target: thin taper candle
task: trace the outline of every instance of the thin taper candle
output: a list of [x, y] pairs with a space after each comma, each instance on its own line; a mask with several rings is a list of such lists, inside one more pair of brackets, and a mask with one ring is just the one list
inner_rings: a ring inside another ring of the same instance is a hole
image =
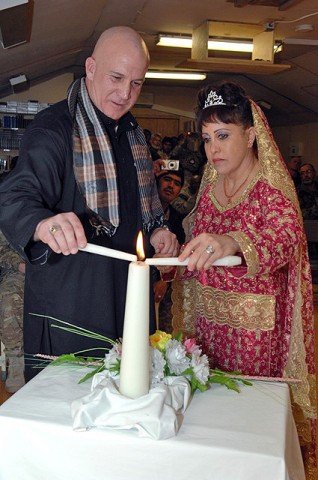
[[[153, 258], [148, 258], [144, 261], [147, 265], [158, 266], [184, 266], [188, 265], [189, 258], [182, 262], [179, 261], [177, 257], [167, 257], [169, 258], [161, 257], [157, 257]], [[241, 257], [237, 256], [227, 256], [222, 258], [215, 261], [211, 266], [226, 266], [228, 267], [240, 265], [242, 262]]]
[[128, 261], [133, 262], [137, 260], [137, 256], [129, 253], [109, 248], [93, 244], [87, 243], [86, 247], [78, 249], [85, 252], [86, 252], [114, 258]]

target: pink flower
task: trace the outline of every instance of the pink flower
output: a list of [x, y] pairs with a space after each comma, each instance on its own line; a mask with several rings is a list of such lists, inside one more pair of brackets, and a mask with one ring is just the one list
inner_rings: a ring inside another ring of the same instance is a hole
[[199, 346], [195, 343], [197, 341], [193, 338], [186, 338], [183, 343], [184, 346], [187, 354], [192, 354], [195, 352], [201, 351]]

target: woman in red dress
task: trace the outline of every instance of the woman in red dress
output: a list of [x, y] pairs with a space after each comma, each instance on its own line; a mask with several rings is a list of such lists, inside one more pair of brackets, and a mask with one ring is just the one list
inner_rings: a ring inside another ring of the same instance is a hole
[[[296, 378], [303, 382], [291, 385], [292, 399], [301, 445], [311, 445], [311, 456], [306, 458], [307, 471], [314, 469], [315, 409], [315, 369], [312, 282], [302, 218], [294, 186], [262, 111], [245, 93], [240, 86], [228, 82], [217, 86], [209, 86], [199, 92], [197, 114], [198, 127], [203, 140], [208, 161], [195, 207], [185, 221], [187, 241], [179, 260], [189, 259], [188, 268], [178, 274], [182, 281], [174, 284], [174, 329], [197, 336], [213, 367], [250, 375]], [[214, 261], [227, 255], [241, 255], [243, 264], [237, 268], [211, 267]]]

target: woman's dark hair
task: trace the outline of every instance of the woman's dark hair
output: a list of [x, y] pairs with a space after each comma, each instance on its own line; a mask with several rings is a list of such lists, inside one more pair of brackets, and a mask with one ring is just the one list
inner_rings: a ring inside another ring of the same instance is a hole
[[[197, 99], [196, 118], [199, 132], [202, 132], [202, 125], [209, 123], [213, 123], [217, 121], [227, 124], [232, 123], [238, 125], [242, 125], [245, 129], [251, 127], [253, 124], [253, 119], [250, 101], [242, 87], [236, 84], [229, 82], [224, 82], [214, 85], [209, 85], [203, 88], [199, 91]], [[222, 98], [224, 105], [204, 106], [210, 92], [215, 92], [216, 96]]]

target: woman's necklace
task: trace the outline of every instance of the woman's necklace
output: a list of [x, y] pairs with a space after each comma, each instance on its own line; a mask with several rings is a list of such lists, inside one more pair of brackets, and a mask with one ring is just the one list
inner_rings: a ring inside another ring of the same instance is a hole
[[223, 183], [223, 187], [224, 193], [228, 201], [228, 204], [232, 202], [232, 199], [239, 191], [245, 184], [250, 176], [251, 172], [250, 170], [247, 176], [244, 180], [238, 187], [235, 191], [230, 194], [229, 195], [226, 189], [226, 177], [224, 177]]

